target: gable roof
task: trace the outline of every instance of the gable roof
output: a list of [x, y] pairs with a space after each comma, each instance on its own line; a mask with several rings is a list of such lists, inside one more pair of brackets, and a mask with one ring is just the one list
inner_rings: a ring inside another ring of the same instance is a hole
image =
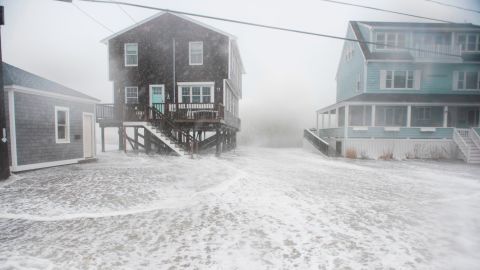
[[91, 100], [97, 102], [101, 101], [97, 99], [67, 87], [55, 82], [36, 75], [32, 73], [28, 72], [24, 70], [3, 62], [3, 75], [4, 85], [7, 86], [13, 85], [20, 86], [50, 93], [80, 98]]
[[237, 38], [236, 37], [228, 33], [216, 28], [199, 21], [193, 19], [189, 17], [184, 15], [161, 11], [156, 14], [136, 23], [128, 27], [101, 40], [102, 43], [106, 44], [110, 40], [128, 31], [133, 29], [154, 19], [164, 15], [167, 14], [173, 15], [201, 26], [228, 37], [231, 39], [235, 40]]
[[359, 23], [360, 23], [374, 27], [383, 27], [402, 28], [406, 28], [418, 30], [441, 30], [445, 29], [460, 30], [468, 29], [475, 30], [480, 30], [480, 26], [469, 23], [433, 23], [411, 22], [396, 22], [374, 21], [353, 21]]

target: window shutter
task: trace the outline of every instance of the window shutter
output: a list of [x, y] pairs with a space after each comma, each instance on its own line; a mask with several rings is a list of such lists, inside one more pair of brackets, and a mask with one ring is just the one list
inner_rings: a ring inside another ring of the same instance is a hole
[[452, 79], [453, 84], [452, 89], [454, 90], [458, 90], [458, 83], [459, 73], [458, 71], [454, 71], [453, 74], [453, 81]]
[[420, 90], [421, 84], [421, 74], [422, 76], [421, 70], [415, 70], [414, 77], [414, 89], [419, 90]]
[[380, 89], [386, 89], [386, 75], [387, 71], [385, 70], [380, 70]]

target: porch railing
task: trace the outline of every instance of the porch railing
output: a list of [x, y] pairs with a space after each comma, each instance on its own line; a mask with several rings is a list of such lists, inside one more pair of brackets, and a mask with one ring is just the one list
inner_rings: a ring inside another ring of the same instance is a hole
[[473, 127], [469, 131], [469, 138], [471, 139], [478, 149], [480, 149], [480, 136]]
[[322, 153], [327, 156], [329, 155], [329, 143], [328, 143], [316, 135], [315, 133], [308, 129], [305, 129], [304, 132], [304, 138], [309, 141], [312, 145]]
[[96, 107], [96, 118], [99, 119], [111, 120], [114, 119], [115, 113], [115, 109], [114, 104], [97, 104]]
[[453, 134], [453, 138], [454, 142], [458, 145], [461, 151], [465, 157], [465, 160], [467, 163], [470, 156], [470, 148], [464, 138], [468, 136], [468, 129], [455, 129]]
[[411, 50], [412, 55], [417, 58], [457, 58], [461, 57], [462, 50], [460, 45], [450, 46], [452, 45], [434, 44], [417, 44], [413, 47], [417, 50]]

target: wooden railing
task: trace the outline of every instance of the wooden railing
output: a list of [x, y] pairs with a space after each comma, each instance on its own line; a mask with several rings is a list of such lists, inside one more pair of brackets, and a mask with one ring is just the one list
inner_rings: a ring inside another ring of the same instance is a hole
[[308, 140], [312, 145], [322, 153], [327, 156], [329, 155], [329, 144], [325, 141], [319, 137], [310, 130], [309, 129], [305, 129], [304, 132], [304, 138]]
[[115, 109], [114, 104], [97, 104], [96, 107], [96, 117], [97, 119], [113, 120], [115, 116]]

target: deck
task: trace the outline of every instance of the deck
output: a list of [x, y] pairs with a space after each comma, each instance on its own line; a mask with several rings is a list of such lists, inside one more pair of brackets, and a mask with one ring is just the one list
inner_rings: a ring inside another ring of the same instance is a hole
[[227, 110], [222, 104], [208, 103], [154, 103], [149, 106], [142, 104], [98, 104], [96, 107], [96, 119], [101, 127], [116, 127], [121, 126], [123, 122], [137, 122], [147, 121], [150, 117], [148, 112], [149, 108], [153, 108], [171, 119], [177, 125], [184, 128], [194, 127], [198, 130], [210, 130], [220, 125], [229, 127], [238, 130], [240, 129], [241, 123], [240, 119]]

